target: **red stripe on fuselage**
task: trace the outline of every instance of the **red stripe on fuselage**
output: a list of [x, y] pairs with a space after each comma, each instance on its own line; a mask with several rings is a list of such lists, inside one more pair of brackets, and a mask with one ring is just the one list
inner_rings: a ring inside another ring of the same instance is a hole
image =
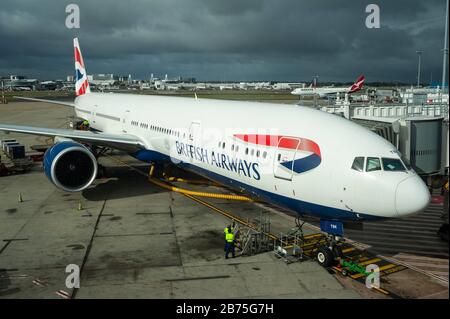
[[270, 135], [250, 134], [235, 134], [234, 137], [239, 139], [245, 142], [254, 144], [259, 145], [271, 147], [278, 147], [287, 149], [307, 151], [312, 152], [319, 156], [321, 156], [320, 148], [319, 148], [318, 144], [311, 140], [304, 138], [300, 138], [285, 136]]

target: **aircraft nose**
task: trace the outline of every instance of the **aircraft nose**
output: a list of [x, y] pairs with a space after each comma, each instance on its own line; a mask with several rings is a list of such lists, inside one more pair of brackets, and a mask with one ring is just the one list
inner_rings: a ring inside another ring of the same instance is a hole
[[396, 199], [395, 201], [397, 214], [400, 216], [405, 216], [413, 214], [421, 211], [427, 207], [430, 201], [430, 194], [424, 182], [420, 178], [419, 176], [412, 176], [400, 182], [397, 187], [396, 194]]

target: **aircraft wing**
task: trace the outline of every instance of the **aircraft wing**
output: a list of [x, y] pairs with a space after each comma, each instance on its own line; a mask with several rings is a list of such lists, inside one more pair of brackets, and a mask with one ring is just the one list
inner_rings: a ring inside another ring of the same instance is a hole
[[138, 137], [128, 134], [108, 134], [100, 132], [84, 131], [65, 129], [57, 129], [26, 126], [4, 124], [0, 124], [0, 131], [21, 133], [53, 137], [61, 137], [71, 139], [75, 141], [89, 143], [94, 145], [110, 147], [126, 151], [136, 151], [141, 149], [145, 149], [145, 145]]
[[43, 99], [31, 98], [26, 97], [14, 96], [15, 99], [18, 99], [32, 101], [43, 102], [47, 103], [63, 105], [73, 107], [75, 107], [75, 104], [70, 102], [60, 101]]

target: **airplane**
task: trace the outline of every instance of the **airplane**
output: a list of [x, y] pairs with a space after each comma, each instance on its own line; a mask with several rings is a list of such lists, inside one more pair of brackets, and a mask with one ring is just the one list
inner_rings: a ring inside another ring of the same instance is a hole
[[77, 116], [90, 122], [90, 130], [86, 131], [0, 124], [0, 131], [14, 132], [54, 137], [56, 143], [45, 152], [43, 164], [46, 176], [57, 188], [70, 192], [78, 192], [90, 187], [96, 178], [98, 170], [97, 155], [91, 146], [118, 149], [141, 161], [158, 165], [170, 164], [202, 176], [236, 191], [246, 193], [255, 200], [269, 203], [294, 212], [301, 216], [308, 215], [320, 217], [321, 229], [329, 235], [328, 244], [318, 249], [317, 260], [323, 266], [329, 265], [339, 254], [333, 239], [342, 238], [344, 221], [367, 221], [408, 216], [421, 211], [429, 204], [430, 194], [425, 184], [391, 143], [367, 129], [351, 121], [326, 112], [296, 105], [290, 105], [177, 97], [91, 92], [78, 40], [74, 38], [74, 47], [76, 78], [76, 97], [74, 102], [69, 102], [28, 98], [23, 99], [64, 105], [72, 108]]
[[363, 86], [365, 80], [365, 76], [361, 75], [352, 85], [346, 88], [327, 87], [319, 88], [311, 86], [307, 88], [296, 88], [290, 93], [294, 95], [305, 96], [309, 96], [318, 95], [321, 97], [325, 97], [330, 94], [343, 93], [353, 93], [359, 91]]

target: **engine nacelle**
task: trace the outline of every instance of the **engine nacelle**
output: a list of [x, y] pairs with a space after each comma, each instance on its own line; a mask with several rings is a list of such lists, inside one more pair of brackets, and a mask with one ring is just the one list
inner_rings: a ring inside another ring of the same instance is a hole
[[97, 175], [97, 161], [94, 155], [84, 145], [71, 141], [66, 141], [55, 144], [45, 152], [43, 161], [45, 174], [55, 186], [69, 192], [76, 192], [86, 189], [95, 179]]

